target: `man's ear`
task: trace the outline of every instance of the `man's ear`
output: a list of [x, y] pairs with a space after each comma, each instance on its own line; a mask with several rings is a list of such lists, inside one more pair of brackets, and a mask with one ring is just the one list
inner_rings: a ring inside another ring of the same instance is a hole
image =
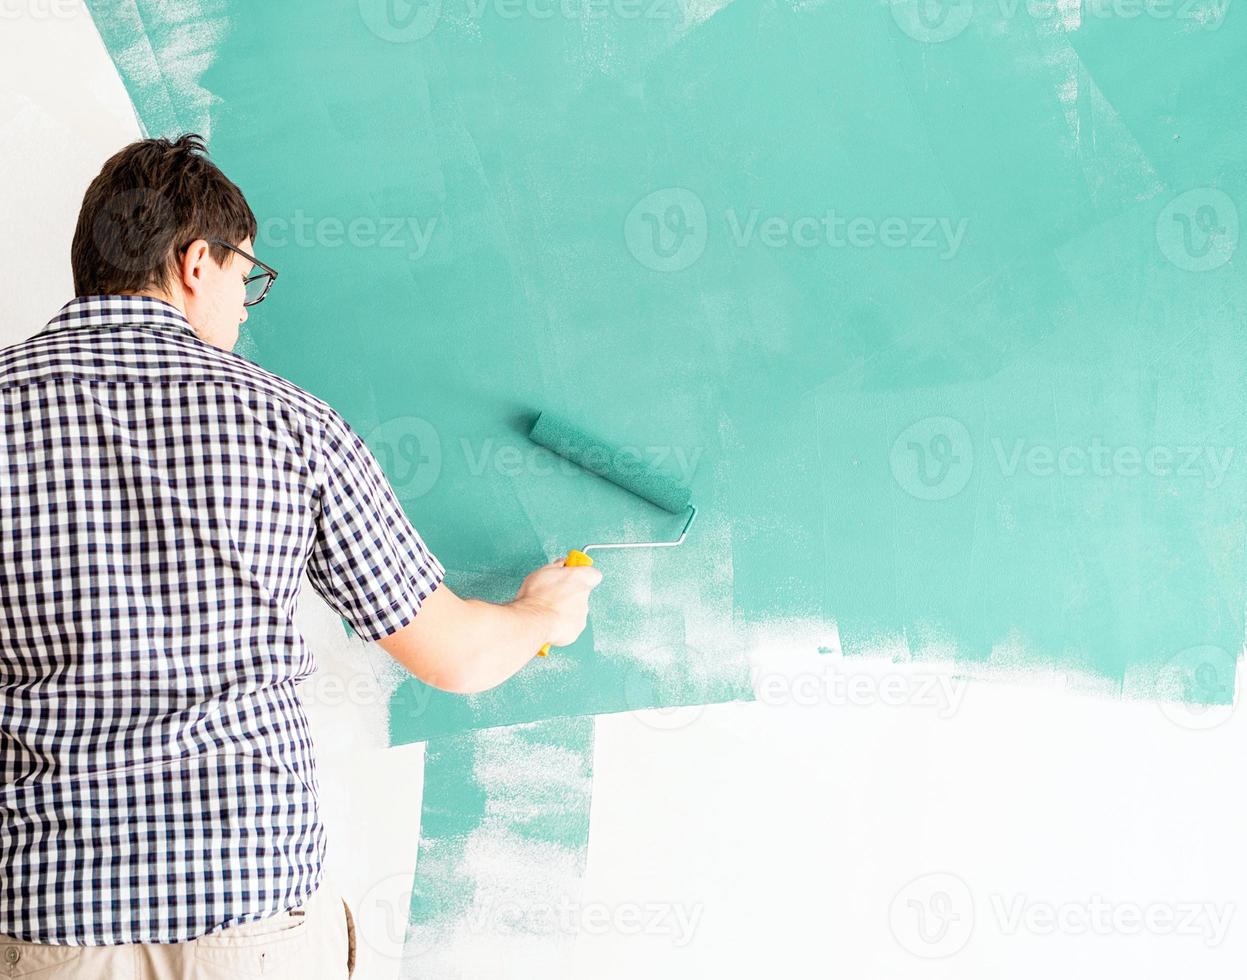
[[210, 247], [207, 241], [203, 239], [198, 239], [191, 243], [182, 256], [179, 265], [179, 276], [183, 290], [188, 294], [194, 294], [203, 283], [206, 271], [206, 264], [211, 260]]

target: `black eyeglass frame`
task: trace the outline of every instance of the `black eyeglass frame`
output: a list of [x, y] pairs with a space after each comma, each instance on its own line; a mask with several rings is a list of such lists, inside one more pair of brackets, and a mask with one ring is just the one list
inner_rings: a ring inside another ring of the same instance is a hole
[[278, 275], [277, 271], [255, 257], [223, 240], [214, 239], [209, 240], [209, 244], [224, 247], [251, 261], [255, 265], [264, 270], [262, 273], [246, 277], [243, 281], [245, 285], [262, 278], [267, 278], [268, 281], [261, 293], [255, 300], [249, 301], [244, 300], [244, 307], [251, 307], [257, 305], [265, 299]]

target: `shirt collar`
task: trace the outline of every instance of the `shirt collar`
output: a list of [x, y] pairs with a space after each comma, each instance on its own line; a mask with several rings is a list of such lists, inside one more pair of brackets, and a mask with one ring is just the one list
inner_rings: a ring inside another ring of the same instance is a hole
[[128, 295], [94, 295], [76, 297], [64, 306], [60, 311], [37, 335], [73, 328], [98, 328], [110, 326], [130, 326], [153, 327], [186, 334], [194, 337], [198, 336], [182, 312], [168, 302], [153, 297]]

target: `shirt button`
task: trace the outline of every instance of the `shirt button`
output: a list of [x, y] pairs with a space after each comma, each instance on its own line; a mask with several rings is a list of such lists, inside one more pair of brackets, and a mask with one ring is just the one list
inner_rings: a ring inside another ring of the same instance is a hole
[[5, 961], [10, 964], [15, 964], [21, 959], [21, 951], [16, 947], [10, 946], [5, 949]]

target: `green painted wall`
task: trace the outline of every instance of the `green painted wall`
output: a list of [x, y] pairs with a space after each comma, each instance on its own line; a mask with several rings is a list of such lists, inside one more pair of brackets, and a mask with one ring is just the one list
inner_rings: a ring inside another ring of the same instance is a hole
[[444, 0], [245, 5], [218, 0], [166, 10], [156, 3], [94, 0], [90, 5], [149, 133], [208, 128], [214, 156], [245, 190], [264, 223], [258, 248], [283, 274], [278, 289], [247, 325], [242, 352], [329, 400], [366, 436], [458, 590], [505, 602], [530, 567], [586, 541], [673, 537], [680, 522], [586, 475], [566, 471], [524, 440], [524, 422], [541, 407], [571, 415], [690, 480], [702, 515], [684, 548], [604, 557], [591, 633], [495, 692], [469, 703], [412, 685], [395, 700], [394, 740], [565, 715], [750, 696], [738, 627], [790, 619], [837, 623], [845, 651], [1069, 668], [1112, 690], [1143, 690], [1189, 647], [1215, 647], [1221, 679], [1201, 696], [1223, 700], [1243, 636], [1244, 348], [1236, 202], [1244, 199], [1245, 21], [1220, 0], [1176, 4], [967, 2], [678, 4], [673, 0]]

